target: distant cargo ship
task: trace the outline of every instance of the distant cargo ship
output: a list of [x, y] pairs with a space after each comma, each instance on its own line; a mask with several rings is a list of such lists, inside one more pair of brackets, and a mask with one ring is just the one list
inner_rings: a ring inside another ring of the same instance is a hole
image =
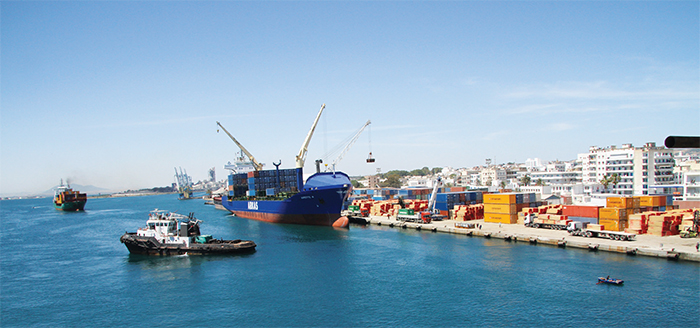
[[280, 163], [273, 163], [277, 169], [262, 170], [262, 166], [221, 124], [217, 123], [249, 158], [254, 170], [246, 173], [231, 173], [228, 177], [228, 195], [223, 196], [221, 202], [223, 207], [237, 216], [245, 218], [269, 222], [329, 226], [347, 226], [347, 220], [342, 220], [340, 214], [344, 203], [353, 189], [350, 179], [344, 172], [319, 172], [309, 177], [305, 184], [303, 178], [303, 168], [309, 142], [325, 106], [325, 103], [321, 108], [296, 158], [296, 168], [279, 170]]
[[68, 211], [83, 211], [87, 198], [86, 193], [81, 193], [77, 191], [73, 191], [68, 184], [64, 185], [61, 178], [61, 183], [55, 191], [53, 202], [54, 202], [54, 206], [57, 210]]

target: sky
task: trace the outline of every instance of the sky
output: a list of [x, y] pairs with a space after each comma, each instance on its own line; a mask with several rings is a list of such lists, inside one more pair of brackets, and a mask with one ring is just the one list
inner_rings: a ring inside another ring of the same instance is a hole
[[[340, 155], [330, 151], [343, 147], [367, 120], [372, 120], [335, 168], [352, 176], [429, 167], [474, 167], [491, 158], [495, 163], [524, 162], [529, 158], [572, 160], [593, 146], [658, 144], [671, 135], [700, 135], [700, 1], [449, 1], [362, 1], [262, 2], [233, 1], [37, 1], [25, 2], [1, 1], [0, 6], [0, 196], [40, 193], [67, 179], [76, 184], [91, 185], [115, 191], [166, 186], [174, 182], [175, 167], [184, 169], [195, 181], [207, 179], [208, 170], [214, 167], [219, 181], [227, 174], [222, 166], [236, 157], [237, 147], [215, 124], [219, 120], [266, 168], [281, 160], [281, 168], [294, 168], [294, 160], [322, 104], [327, 104], [310, 143], [304, 171], [311, 174], [316, 158], [330, 164]], [[370, 150], [377, 162], [365, 163]]]

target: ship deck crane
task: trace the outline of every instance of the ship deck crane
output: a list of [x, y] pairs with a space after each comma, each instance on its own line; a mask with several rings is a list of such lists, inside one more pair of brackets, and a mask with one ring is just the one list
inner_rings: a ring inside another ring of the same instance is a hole
[[313, 135], [319, 119], [325, 107], [325, 102], [321, 107], [320, 111], [318, 113], [312, 126], [305, 139], [299, 152], [296, 156], [296, 168], [303, 168], [304, 166], [306, 155], [308, 150], [308, 146]]
[[246, 155], [251, 161], [255, 170], [258, 171], [262, 170], [263, 165], [258, 162], [257, 161], [252, 154], [229, 133], [217, 120], [217, 125], [223, 129], [223, 130]]
[[[351, 139], [335, 160], [330, 164], [330, 168], [334, 171], [335, 171], [336, 164], [340, 161], [349, 150], [351, 147], [356, 141], [364, 130], [364, 129], [372, 123], [369, 119]], [[371, 152], [370, 155], [371, 157]]]

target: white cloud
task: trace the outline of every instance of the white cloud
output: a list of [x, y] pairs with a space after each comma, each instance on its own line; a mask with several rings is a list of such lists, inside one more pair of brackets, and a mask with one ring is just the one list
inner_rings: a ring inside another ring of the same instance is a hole
[[551, 124], [548, 126], [550, 130], [561, 131], [571, 130], [572, 129], [576, 127], [572, 124], [560, 122], [561, 123], [555, 123]]

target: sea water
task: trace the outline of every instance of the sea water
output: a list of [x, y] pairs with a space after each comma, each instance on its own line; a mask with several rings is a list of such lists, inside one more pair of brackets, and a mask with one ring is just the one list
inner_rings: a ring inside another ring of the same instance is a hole
[[[351, 226], [347, 231], [324, 227], [274, 224], [238, 218], [203, 203], [202, 199], [178, 200], [176, 195], [153, 196], [89, 199], [84, 212], [66, 213], [53, 209], [50, 198], [0, 201], [0, 302], [2, 327], [122, 327], [126, 326], [225, 327], [447, 327], [463, 326], [590, 327], [699, 327], [700, 264], [514, 242], [376, 226]], [[239, 256], [183, 256], [161, 257], [131, 255], [118, 238], [125, 232], [144, 226], [149, 211], [157, 208], [185, 214], [192, 212], [202, 221], [202, 233], [225, 239], [251, 239], [259, 245], [255, 254]], [[624, 286], [596, 285], [598, 276], [609, 276], [626, 280]]]

